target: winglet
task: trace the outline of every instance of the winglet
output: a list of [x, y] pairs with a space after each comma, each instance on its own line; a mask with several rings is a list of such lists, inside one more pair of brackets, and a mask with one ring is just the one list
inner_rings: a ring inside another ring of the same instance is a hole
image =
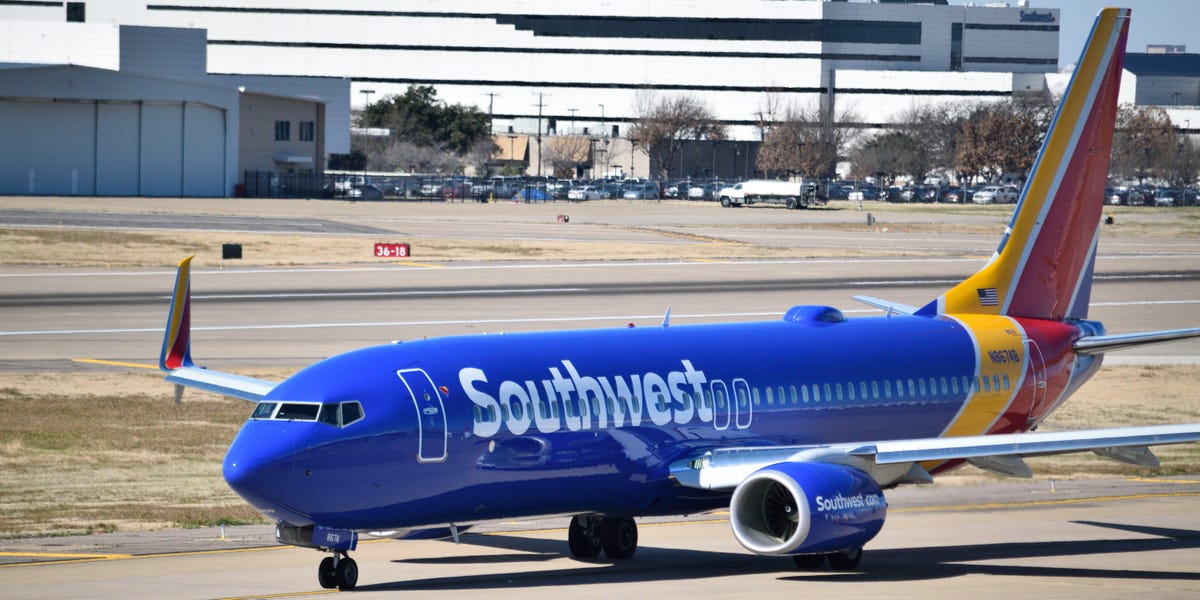
[[190, 354], [190, 264], [194, 256], [190, 256], [180, 261], [178, 269], [159, 362], [160, 370], [170, 372], [183, 367], [194, 366]]
[[1102, 8], [1026, 183], [1008, 229], [992, 261], [975, 274], [922, 309], [916, 314], [998, 314], [1041, 319], [1086, 318], [1092, 270], [1103, 206], [1103, 192], [1107, 176], [1130, 14], [1128, 9]]

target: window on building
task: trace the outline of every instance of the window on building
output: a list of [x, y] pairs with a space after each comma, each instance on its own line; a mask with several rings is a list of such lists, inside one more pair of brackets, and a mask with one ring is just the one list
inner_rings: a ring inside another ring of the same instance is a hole
[[86, 12], [84, 2], [66, 2], [66, 18], [67, 22], [85, 22]]
[[290, 121], [275, 121], [275, 141], [290, 141]]
[[312, 121], [301, 121], [299, 124], [299, 140], [303, 142], [310, 142], [314, 140], [315, 123]]

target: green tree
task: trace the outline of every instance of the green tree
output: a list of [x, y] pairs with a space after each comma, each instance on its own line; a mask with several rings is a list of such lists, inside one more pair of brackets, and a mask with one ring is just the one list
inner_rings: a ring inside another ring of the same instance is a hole
[[435, 89], [431, 86], [410, 85], [404, 94], [390, 96], [367, 106], [364, 122], [365, 127], [378, 127], [389, 128], [393, 141], [406, 143], [421, 147], [434, 147], [462, 157], [481, 141], [491, 137], [489, 116], [475, 107], [467, 107], [459, 104], [449, 105], [437, 98]]

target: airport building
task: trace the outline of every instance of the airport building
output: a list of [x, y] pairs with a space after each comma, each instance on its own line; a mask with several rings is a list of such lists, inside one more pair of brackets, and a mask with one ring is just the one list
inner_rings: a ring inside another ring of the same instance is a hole
[[[504, 160], [524, 160], [532, 166], [537, 137], [564, 133], [604, 139], [608, 163], [629, 163], [627, 174], [645, 174], [612, 138], [623, 138], [647, 96], [690, 93], [702, 99], [729, 128], [730, 142], [709, 149], [715, 171], [750, 172], [750, 145], [762, 138], [761, 124], [780, 117], [788, 106], [809, 109], [829, 100], [864, 129], [885, 128], [911, 107], [932, 104], [960, 104], [1053, 92], [1057, 81], [1060, 11], [1029, 6], [1025, 0], [1004, 4], [949, 6], [942, 1], [698, 0], [513, 1], [441, 0], [435, 3], [412, 0], [192, 0], [164, 5], [125, 0], [58, 2], [12, 0], [0, 4], [0, 65], [9, 67], [0, 82], [0, 124], [22, 122], [25, 131], [55, 131], [69, 139], [71, 131], [30, 124], [30, 114], [12, 112], [13, 100], [29, 101], [20, 79], [56, 65], [121, 74], [109, 84], [124, 91], [112, 98], [97, 93], [97, 102], [126, 101], [142, 87], [171, 82], [261, 95], [253, 109], [263, 111], [265, 98], [293, 115], [252, 117], [246, 102], [216, 105], [228, 141], [204, 140], [203, 147], [221, 148], [223, 193], [229, 194], [246, 170], [320, 171], [328, 154], [349, 152], [353, 110], [412, 85], [433, 85], [442, 101], [476, 106], [490, 114]], [[1130, 57], [1137, 93], [1122, 96], [1125, 102], [1146, 97], [1163, 104], [1199, 104], [1196, 77], [1180, 81], [1178, 65], [1195, 55], [1174, 55], [1171, 67]], [[28, 172], [0, 173], [0, 193], [28, 189]], [[270, 135], [277, 120], [296, 128], [284, 145]], [[62, 99], [80, 102], [87, 95], [75, 90]], [[177, 118], [186, 123], [190, 109], [180, 106]], [[97, 175], [94, 194], [106, 190]], [[530, 150], [510, 157], [518, 144]], [[285, 107], [295, 101], [319, 106]], [[169, 188], [186, 189], [187, 183], [173, 182]], [[35, 113], [52, 121], [56, 112]]]
[[[416, 84], [435, 85], [440, 99], [490, 110], [496, 132], [541, 132], [623, 134], [648, 89], [660, 94], [691, 93], [703, 98], [738, 139], [759, 139], [756, 124], [783, 105], [809, 106], [828, 94], [867, 124], [886, 123], [911, 104], [972, 101], [1044, 89], [1043, 74], [1057, 70], [1059, 11], [1023, 6], [951, 6], [934, 1], [825, 2], [816, 0], [619, 0], [568, 2], [541, 0], [510, 1], [444, 0], [434, 3], [409, 0], [255, 0], [233, 3], [221, 0], [152, 4], [131, 0], [59, 3], [15, 0], [0, 5], [0, 62], [32, 62], [117, 68], [114, 47], [102, 30], [121, 25], [206, 29], [208, 73], [221, 76], [287, 76], [348, 78], [352, 83], [349, 102], [356, 107]], [[348, 113], [329, 105], [330, 126], [344, 128]], [[329, 131], [329, 151], [341, 151], [341, 144]]]

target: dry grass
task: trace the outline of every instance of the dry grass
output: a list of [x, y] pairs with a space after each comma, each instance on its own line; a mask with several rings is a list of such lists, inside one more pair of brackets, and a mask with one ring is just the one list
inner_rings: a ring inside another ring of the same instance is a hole
[[[236, 201], [216, 199], [202, 203], [148, 199], [106, 199], [102, 205], [69, 198], [39, 199], [0, 198], [0, 208], [208, 214], [234, 216], [312, 218], [417, 230], [424, 219], [441, 224], [486, 223], [490, 226], [471, 228], [471, 238], [444, 237], [411, 239], [415, 262], [563, 260], [724, 260], [896, 256], [895, 249], [818, 249], [745, 243], [706, 234], [714, 223], [736, 233], [765, 230], [873, 232], [882, 235], [923, 233], [985, 236], [997, 239], [1012, 210], [1012, 205], [914, 205], [868, 202], [860, 212], [855, 202], [831, 202], [829, 208], [812, 211], [787, 211], [773, 206], [725, 210], [710, 203], [668, 202], [638, 205], [597, 203], [499, 206], [495, 205], [427, 203], [356, 203], [320, 201]], [[379, 262], [372, 254], [373, 243], [388, 235], [359, 235], [133, 230], [93, 230], [64, 227], [0, 227], [0, 264], [33, 266], [170, 267], [182, 256], [196, 254], [201, 264], [219, 264], [222, 243], [242, 243], [245, 253], [239, 265], [274, 266]], [[1117, 225], [1105, 227], [1105, 235], [1145, 238], [1200, 237], [1200, 208], [1117, 207]], [[580, 217], [562, 226], [564, 233], [580, 225], [646, 234], [647, 242], [625, 242], [547, 239], [532, 241], [505, 239], [506, 224], [551, 223], [559, 211]], [[633, 211], [658, 226], [630, 226], [627, 218]], [[878, 222], [874, 227], [865, 226], [865, 212], [871, 212]], [[914, 251], [905, 255], [923, 256], [935, 253]], [[495, 230], [499, 235], [489, 240], [485, 232]]]
[[[88, 372], [0, 374], [0, 403], [6, 414], [0, 425], [0, 537], [146, 529], [218, 523], [259, 522], [263, 520], [225, 485], [220, 471], [224, 452], [251, 409], [249, 403], [191, 391], [179, 407], [172, 402], [172, 389], [154, 372]], [[1200, 386], [1200, 369], [1189, 367], [1120, 367], [1106, 368], [1046, 423], [1044, 430], [1200, 421], [1200, 400], [1193, 391]], [[1150, 473], [1084, 454], [1030, 460], [1038, 475], [1062, 478], [1142, 474]], [[1193, 444], [1159, 448], [1164, 473], [1200, 473], [1200, 447]], [[985, 478], [975, 469], [967, 468], [947, 477], [949, 485]], [[284, 373], [249, 373], [278, 380]]]

